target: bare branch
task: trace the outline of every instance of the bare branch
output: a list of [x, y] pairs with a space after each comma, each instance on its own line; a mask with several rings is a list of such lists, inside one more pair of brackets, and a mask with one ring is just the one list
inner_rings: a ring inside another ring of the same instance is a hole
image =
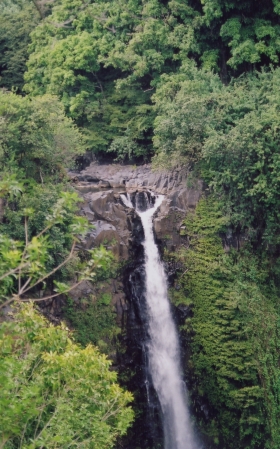
[[28, 219], [29, 218], [25, 217], [24, 225], [25, 233], [25, 244], [27, 248], [28, 242]]
[[44, 234], [48, 230], [52, 227], [52, 224], [51, 224], [47, 226], [37, 235], [37, 239], [38, 238]]
[[39, 170], [40, 175], [41, 183], [44, 184], [44, 181], [43, 180], [41, 168]]
[[21, 299], [19, 295], [15, 295], [11, 298], [2, 304], [0, 306], [0, 310], [13, 302], [17, 301], [22, 302], [31, 302], [29, 301], [36, 302], [40, 302], [48, 300], [56, 297], [60, 295], [68, 293], [78, 286], [82, 283], [84, 279], [81, 279], [81, 280], [70, 287], [63, 292], [56, 293], [42, 298], [37, 298]]
[[[30, 283], [32, 279], [30, 276], [22, 288], [19, 283], [19, 288], [18, 293], [11, 298], [0, 305], [0, 310], [4, 307], [17, 300], [17, 299], [20, 300], [20, 296], [24, 294], [37, 285], [42, 282], [56, 272], [70, 260], [73, 256], [74, 250], [77, 242], [73, 242], [71, 250], [67, 258], [50, 272], [36, 281], [36, 283], [26, 288]], [[0, 281], [6, 277], [10, 275], [15, 274], [18, 272], [21, 273], [21, 271], [24, 267], [28, 267], [29, 263], [25, 263], [27, 264], [22, 264], [18, 267], [14, 268], [16, 269], [11, 270], [0, 277]], [[44, 300], [45, 298], [41, 299]]]
[[9, 276], [16, 273], [23, 268], [28, 266], [29, 264], [30, 263], [26, 263], [22, 265], [20, 265], [14, 269], [11, 269], [9, 272], [5, 273], [1, 276], [0, 277], [0, 281], [7, 277], [8, 276]]
[[19, 300], [20, 298], [19, 299], [18, 295], [12, 295], [14, 296], [0, 305], [0, 310], [5, 307], [6, 307], [15, 301]]
[[32, 1], [40, 16], [41, 20], [43, 20], [45, 16], [45, 12], [46, 13], [48, 8], [45, 7], [48, 6], [52, 4], [56, 0], [39, 0], [41, 1], [36, 0], [32, 0]]
[[34, 287], [45, 280], [47, 278], [54, 274], [57, 271], [63, 266], [73, 257], [73, 253], [76, 245], [76, 242], [74, 241], [70, 252], [67, 258], [50, 272], [51, 273], [48, 273], [37, 281], [37, 282], [24, 291], [22, 294], [24, 294], [32, 288]]
[[18, 293], [19, 296], [23, 294], [24, 293], [27, 286], [28, 286], [32, 279], [32, 277], [29, 277], [23, 286]]
[[57, 293], [41, 298], [36, 298], [22, 299], [19, 301], [24, 302], [31, 302], [29, 301], [36, 302], [40, 302], [48, 300], [56, 297], [60, 295], [68, 293], [78, 286], [82, 283], [84, 279], [81, 279], [81, 280], [62, 292]]

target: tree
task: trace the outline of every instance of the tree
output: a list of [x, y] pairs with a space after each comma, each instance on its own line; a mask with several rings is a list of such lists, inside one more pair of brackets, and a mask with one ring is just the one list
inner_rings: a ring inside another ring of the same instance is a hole
[[[75, 215], [78, 195], [72, 192], [62, 192], [52, 208], [43, 215], [34, 217], [34, 211], [30, 205], [24, 209], [23, 226], [25, 241], [18, 241], [0, 233], [0, 310], [16, 303], [16, 309], [10, 321], [3, 323], [0, 332], [0, 376], [1, 388], [0, 411], [1, 415], [0, 432], [0, 447], [4, 449], [19, 448], [35, 449], [43, 446], [67, 448], [72, 447], [105, 449], [112, 447], [118, 436], [123, 435], [133, 418], [133, 411], [127, 406], [133, 397], [117, 385], [115, 372], [110, 371], [110, 362], [92, 346], [83, 349], [72, 341], [65, 326], [55, 327], [49, 324], [35, 310], [31, 303], [44, 301], [65, 294], [77, 286], [84, 280], [94, 280], [104, 272], [109, 273], [112, 261], [112, 255], [102, 247], [88, 252], [84, 262], [79, 261], [74, 264], [74, 282], [69, 285], [58, 280], [57, 273], [75, 259], [76, 242], [90, 229], [86, 219]], [[71, 242], [72, 247], [64, 259], [49, 269], [51, 251], [56, 243], [52, 238], [52, 231], [61, 226], [64, 234]], [[14, 175], [5, 175], [0, 182], [0, 197], [13, 201], [20, 196], [24, 196], [24, 192], [27, 187], [18, 181]], [[53, 290], [49, 289], [48, 280], [55, 277]], [[44, 297], [38, 294], [38, 288], [46, 290]], [[34, 235], [34, 230], [43, 225], [39, 233]], [[0, 228], [5, 229], [5, 223]]]
[[189, 2], [181, 0], [162, 2], [155, 0], [141, 2], [137, 0], [85, 3], [80, 0], [74, 5], [70, 0], [65, 0], [53, 7], [52, 13], [33, 31], [25, 89], [33, 95], [41, 95], [47, 92], [59, 96], [65, 105], [67, 113], [76, 120], [79, 125], [86, 128], [91, 148], [95, 151], [106, 150], [112, 141], [111, 149], [117, 153], [121, 147], [127, 147], [126, 153], [139, 151], [139, 146], [150, 145], [154, 114], [150, 96], [156, 91], [160, 76], [164, 73], [175, 74], [193, 59], [199, 67], [218, 72], [223, 82], [229, 83], [230, 77], [272, 63], [277, 65], [280, 50], [279, 5], [271, 0], [263, 7], [263, 3], [252, 0], [223, 2], [210, 0]]
[[75, 119], [76, 123], [85, 129], [89, 147], [94, 151], [107, 151], [108, 148], [120, 157], [149, 155], [151, 148], [151, 138], [154, 115], [150, 99], [161, 71], [175, 69], [193, 46], [192, 32], [189, 28], [194, 15], [192, 8], [177, 5], [178, 2], [170, 2], [171, 10], [160, 1], [139, 2], [139, 0], [85, 3], [79, 0], [75, 5], [67, 0], [63, 0], [33, 33], [25, 88], [32, 96], [47, 93], [58, 95], [65, 106], [68, 115]]
[[242, 77], [225, 86], [211, 73], [198, 70], [193, 67], [189, 72], [180, 75], [163, 76], [161, 85], [154, 97], [158, 114], [155, 124], [155, 133], [154, 142], [158, 149], [158, 160], [178, 160], [178, 154], [185, 163], [205, 180], [218, 197], [223, 197], [226, 211], [231, 213], [231, 222], [235, 229], [246, 230], [255, 241], [274, 244], [279, 244], [279, 215], [280, 205], [278, 172], [279, 168], [279, 109], [280, 99], [278, 93], [280, 74], [279, 69], [265, 71]]
[[154, 159], [154, 163], [159, 165], [162, 164], [176, 165], [181, 159], [182, 163], [189, 165], [190, 170], [194, 168], [194, 164], [201, 159], [204, 140], [207, 135], [207, 131], [212, 124], [212, 116], [211, 111], [215, 104], [212, 100], [216, 95], [223, 95], [224, 89], [222, 84], [218, 76], [209, 71], [202, 70], [198, 70], [194, 62], [189, 61], [175, 74], [163, 74], [160, 79], [157, 90], [153, 97], [157, 114], [154, 124], [154, 135], [153, 142], [157, 153]]
[[0, 45], [0, 87], [10, 90], [14, 89], [21, 92], [24, 82], [23, 75], [26, 69], [26, 62], [28, 58], [28, 46], [31, 42], [30, 33], [39, 24], [39, 16], [35, 8], [33, 3], [27, 0], [18, 1], [5, 2], [1, 2], [0, 25], [1, 30]]
[[1, 388], [0, 409], [1, 413], [0, 434], [0, 447], [4, 449], [19, 448], [33, 449], [42, 447], [55, 448], [64, 448], [105, 449], [112, 448], [117, 437], [125, 433], [133, 418], [133, 412], [128, 405], [132, 400], [132, 395], [122, 390], [116, 382], [117, 378], [115, 371], [110, 370], [110, 361], [94, 347], [90, 345], [83, 349], [71, 340], [68, 329], [63, 325], [54, 327], [38, 314], [31, 303], [19, 307], [12, 320], [2, 324], [0, 332], [0, 374]]
[[12, 93], [0, 92], [0, 162], [2, 171], [16, 171], [21, 179], [32, 178], [39, 182], [44, 183], [48, 177], [52, 177], [53, 182], [55, 175], [58, 180], [65, 168], [73, 165], [75, 157], [83, 152], [85, 147], [80, 133], [71, 120], [65, 116], [63, 107], [55, 97], [48, 95], [31, 99], [19, 96]]
[[[248, 0], [243, 2], [237, 1], [223, 1], [203, 0], [202, 4], [205, 25], [212, 30], [212, 36], [217, 36], [215, 46], [218, 51], [217, 56], [220, 58], [220, 65], [227, 64], [229, 68], [235, 69], [239, 74], [251, 67], [255, 67], [259, 68], [269, 62], [279, 64], [279, 55], [280, 51], [279, 40], [280, 35], [279, 18], [279, 0], [268, 0], [265, 5], [261, 1], [257, 1]], [[205, 44], [209, 49], [205, 50], [209, 52], [215, 42], [212, 37], [208, 40], [208, 33], [205, 39]], [[221, 61], [222, 57], [225, 61]]]

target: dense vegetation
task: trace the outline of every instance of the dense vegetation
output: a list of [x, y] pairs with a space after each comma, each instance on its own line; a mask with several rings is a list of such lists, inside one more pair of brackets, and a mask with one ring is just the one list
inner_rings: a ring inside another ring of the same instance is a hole
[[[71, 118], [67, 117], [62, 104], [57, 97], [48, 94], [32, 98], [22, 95], [23, 78], [30, 40], [29, 34], [39, 21], [35, 6], [30, 2], [6, 2], [1, 15], [0, 72], [3, 89], [0, 93], [0, 310], [2, 322], [13, 303], [52, 301], [62, 297], [83, 282], [97, 281], [107, 278], [112, 270], [113, 256], [102, 247], [85, 252], [76, 248], [79, 238], [90, 230], [87, 220], [77, 215], [79, 197], [68, 184], [66, 169], [74, 166], [76, 157], [86, 150], [84, 138]], [[111, 303], [103, 306], [102, 322], [103, 328], [83, 339], [76, 333], [73, 337], [82, 343], [83, 347], [72, 341], [67, 328], [50, 326], [31, 305], [21, 306], [11, 321], [1, 323], [0, 348], [1, 408], [0, 441], [1, 448], [71, 447], [104, 448], [113, 447], [118, 437], [125, 433], [134, 416], [128, 404], [133, 399], [130, 394], [121, 390], [116, 381], [116, 374], [111, 369], [109, 360], [99, 353], [96, 347], [88, 346], [89, 341], [103, 345], [102, 350], [110, 354], [109, 344], [117, 331], [113, 317]], [[111, 339], [103, 337], [107, 329], [112, 332]], [[80, 330], [74, 319], [78, 313], [70, 317]], [[97, 305], [90, 306], [96, 311]]]
[[[219, 74], [222, 81], [228, 83], [231, 77], [266, 66], [278, 64], [280, 35], [279, 18], [280, 7], [277, 0], [265, 2], [247, 1], [222, 2], [210, 0], [186, 2], [182, 0], [163, 1], [153, 0], [142, 1], [138, 0], [124, 1], [120, 0], [88, 2], [66, 0], [49, 2], [50, 7], [45, 13], [45, 19], [38, 24], [38, 11], [33, 4], [33, 14], [28, 12], [32, 5], [27, 0], [16, 0], [7, 6], [2, 17], [5, 24], [2, 42], [3, 59], [0, 65], [3, 86], [22, 88], [23, 79], [9, 78], [9, 84], [5, 77], [13, 63], [13, 73], [22, 76], [30, 30], [33, 28], [24, 89], [33, 96], [47, 93], [59, 96], [69, 116], [73, 117], [78, 125], [82, 127], [87, 138], [89, 148], [96, 152], [110, 151], [121, 159], [132, 155], [149, 157], [152, 152], [153, 121], [158, 112], [154, 106], [154, 93], [158, 101], [159, 87], [176, 74], [184, 74], [191, 59], [201, 70], [210, 70]], [[21, 14], [29, 14], [25, 31], [13, 24], [22, 23]], [[19, 55], [18, 40], [23, 50]], [[11, 61], [11, 52], [16, 58]]]
[[106, 356], [99, 353], [96, 347], [90, 345], [83, 349], [72, 341], [67, 328], [50, 325], [43, 317], [34, 310], [32, 303], [21, 307], [11, 322], [6, 322], [1, 326], [0, 337], [0, 369], [1, 389], [0, 408], [1, 412], [0, 443], [2, 448], [38, 448], [42, 447], [55, 448], [74, 448], [79, 447], [87, 449], [93, 448], [104, 449], [112, 448], [117, 437], [125, 432], [133, 417], [133, 412], [127, 405], [132, 399], [131, 394], [122, 390], [116, 382], [116, 373], [109, 369], [110, 363]]
[[[214, 447], [245, 449], [276, 449], [280, 447], [279, 418], [279, 294], [280, 151], [280, 94], [280, 2], [253, 0], [110, 0], [4, 0], [0, 16], [0, 193], [1, 259], [0, 267], [2, 303], [27, 291], [38, 300], [38, 287], [48, 295], [68, 292], [68, 282], [78, 270], [82, 274], [79, 279], [92, 279], [98, 270], [113, 263], [104, 249], [87, 257], [77, 253], [68, 261], [78, 234], [86, 231], [86, 224], [75, 216], [77, 199], [68, 185], [65, 171], [85, 149], [121, 160], [153, 160], [155, 166], [187, 165], [192, 179], [203, 178], [207, 191], [195, 214], [186, 220], [186, 247], [175, 256], [184, 267], [174, 302], [191, 306], [193, 317], [187, 320], [182, 330], [191, 342], [193, 354], [189, 364], [195, 376], [193, 401], [203, 400], [210, 410], [208, 420], [199, 416], [201, 430], [211, 437]], [[83, 344], [88, 343], [83, 330], [91, 327], [92, 343], [104, 343], [103, 325], [114, 332], [112, 313], [104, 297], [95, 302], [87, 302], [81, 312], [70, 302], [67, 314], [77, 328], [76, 338]], [[223, 248], [222, 242], [227, 242], [227, 253]], [[93, 316], [101, 316], [91, 325]]]
[[279, 297], [280, 293], [279, 270], [279, 261], [271, 268], [271, 260], [266, 253], [253, 251], [252, 246], [241, 239], [241, 248], [225, 252], [221, 240], [234, 239], [237, 247], [238, 236], [227, 235], [229, 218], [222, 215], [220, 202], [204, 198], [200, 202], [194, 214], [189, 214], [184, 223], [187, 228], [181, 232], [188, 237], [188, 245], [173, 257], [188, 268], [178, 280], [177, 291], [173, 291], [173, 299], [176, 305], [192, 306], [193, 318], [188, 317], [182, 327], [183, 333], [192, 346], [192, 355], [189, 365], [193, 367], [194, 373], [192, 396], [193, 406], [199, 408], [202, 403], [208, 410], [208, 417], [199, 411], [201, 426], [207, 434], [211, 435], [218, 448], [278, 448], [280, 444], [279, 425], [280, 414], [279, 323]]

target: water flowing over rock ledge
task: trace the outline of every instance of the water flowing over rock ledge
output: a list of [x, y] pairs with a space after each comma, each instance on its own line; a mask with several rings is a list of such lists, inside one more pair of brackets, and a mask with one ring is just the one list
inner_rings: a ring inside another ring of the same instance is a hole
[[100, 164], [93, 161], [90, 166], [78, 173], [70, 172], [69, 174], [75, 184], [75, 188], [79, 191], [85, 201], [81, 211], [96, 228], [86, 239], [85, 246], [88, 250], [92, 245], [97, 245], [103, 242], [113, 242], [111, 249], [119, 259], [127, 260], [129, 256], [129, 247], [132, 235], [132, 223], [136, 217], [135, 210], [128, 211], [119, 198], [122, 193], [133, 193], [141, 191], [150, 191], [166, 195], [154, 219], [154, 227], [156, 238], [160, 241], [164, 240], [168, 249], [174, 250], [180, 243], [180, 236], [179, 232], [182, 219], [185, 215], [187, 210], [195, 208], [201, 195], [202, 189], [202, 181], [196, 181], [196, 185], [188, 188], [188, 174], [186, 169], [176, 168], [170, 171], [153, 171], [151, 164], [147, 164], [139, 166], [115, 164]]

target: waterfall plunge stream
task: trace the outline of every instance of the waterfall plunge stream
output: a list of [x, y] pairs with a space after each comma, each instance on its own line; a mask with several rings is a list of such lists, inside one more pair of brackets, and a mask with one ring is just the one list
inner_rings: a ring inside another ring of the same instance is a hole
[[[181, 376], [180, 351], [178, 338], [169, 303], [167, 291], [167, 279], [154, 238], [153, 229], [153, 216], [163, 200], [163, 196], [158, 194], [155, 198], [155, 203], [151, 204], [146, 196], [147, 209], [143, 211], [139, 209], [136, 196], [136, 210], [141, 219], [144, 230], [145, 238], [143, 243], [145, 255], [146, 297], [148, 317], [148, 329], [149, 339], [147, 346], [149, 369], [154, 387], [161, 406], [164, 435], [164, 449], [199, 449], [195, 439], [187, 404], [187, 397], [184, 383]], [[121, 195], [124, 204], [129, 207], [134, 207], [129, 196]]]

